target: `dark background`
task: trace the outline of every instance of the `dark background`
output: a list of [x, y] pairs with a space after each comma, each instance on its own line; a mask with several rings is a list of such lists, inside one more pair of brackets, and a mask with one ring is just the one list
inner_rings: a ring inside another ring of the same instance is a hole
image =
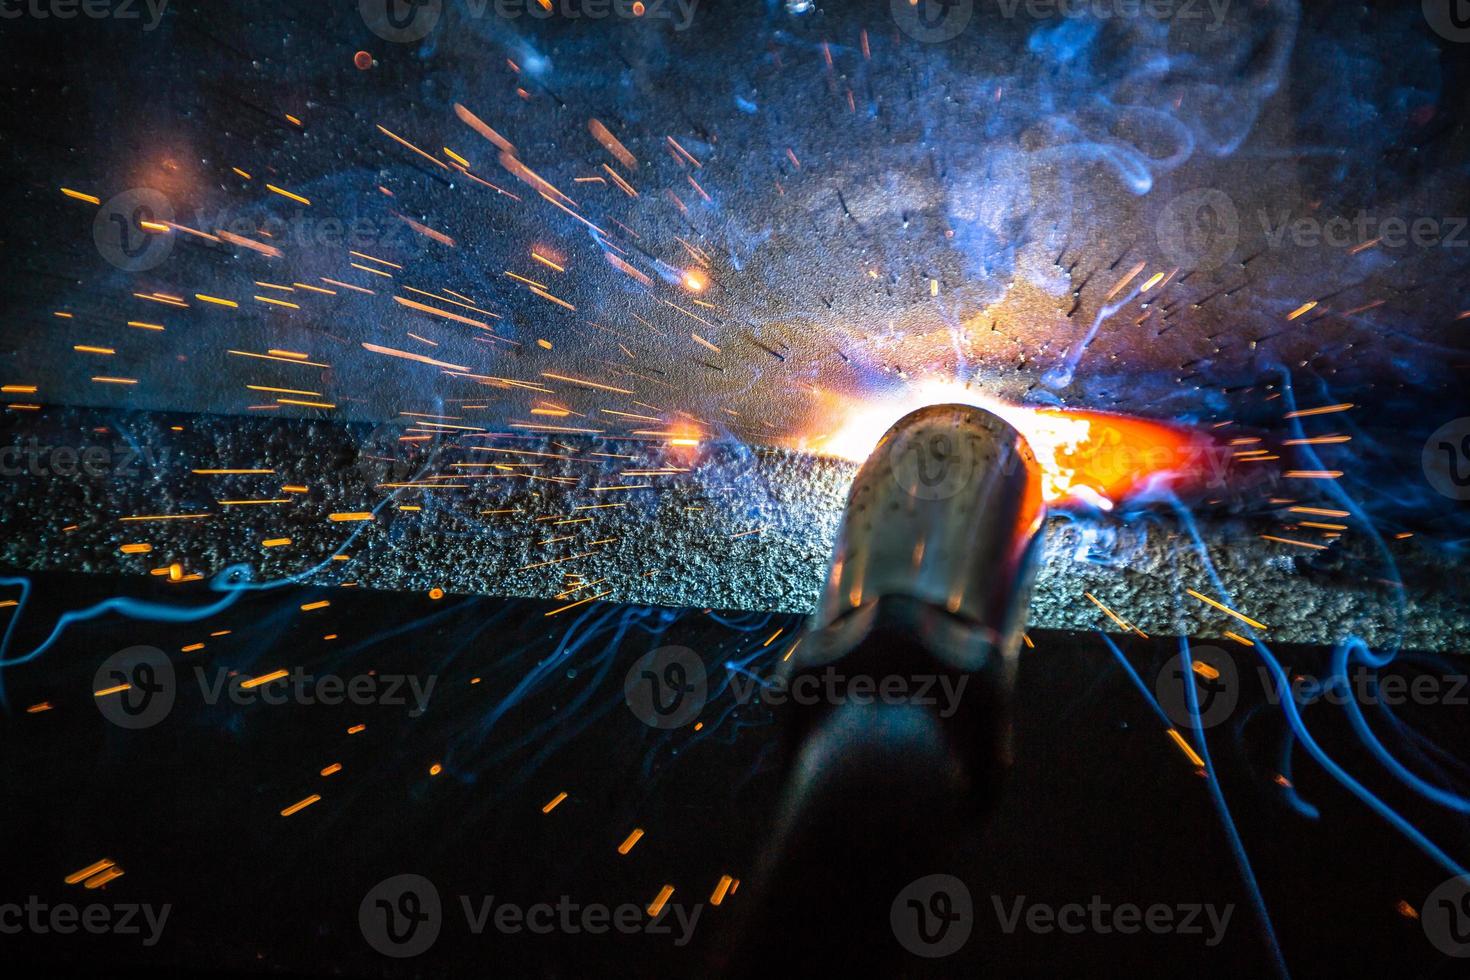
[[[717, 678], [732, 660], [765, 674], [784, 648], [764, 638], [799, 619], [602, 605], [545, 619], [550, 603], [309, 589], [248, 594], [226, 612], [192, 625], [105, 618], [75, 626], [43, 657], [3, 674], [11, 710], [4, 724], [4, 899], [173, 903], [161, 943], [145, 950], [136, 937], [6, 936], [7, 960], [46, 967], [388, 976], [491, 972], [553, 976], [593, 970], [644, 976], [701, 973], [745, 891], [703, 911], [690, 946], [676, 949], [668, 937], [473, 936], [451, 917], [431, 951], [407, 962], [378, 957], [358, 933], [357, 904], [378, 880], [408, 871], [428, 876], [448, 906], [459, 893], [527, 904], [540, 901], [646, 905], [666, 882], [677, 888], [672, 901], [705, 902], [721, 873], [749, 882], [780, 782], [770, 709], [736, 705], [728, 688], [701, 712], [702, 729], [659, 733], [638, 722], [622, 701], [622, 676], [643, 652], [672, 643], [696, 650]], [[957, 841], [948, 872], [966, 881], [976, 902], [976, 931], [959, 955], [910, 967], [932, 975], [1141, 975], [1260, 976], [1271, 972], [1269, 956], [1206, 786], [1097, 635], [1039, 633], [1023, 655], [1017, 705], [1018, 758], [992, 824], [972, 841]], [[1459, 976], [1458, 964], [1439, 955], [1398, 903], [1417, 909], [1445, 875], [1297, 750], [1286, 764], [1280, 711], [1262, 707], [1251, 651], [1234, 654], [1246, 680], [1240, 709], [1207, 737], [1215, 766], [1293, 974]], [[195, 665], [254, 674], [296, 664], [313, 673], [414, 672], [438, 677], [429, 711], [415, 720], [401, 706], [206, 705], [188, 671]], [[1223, 944], [1208, 950], [1199, 936], [1003, 935], [990, 900], [1085, 904], [1094, 893], [1111, 903], [1236, 903]], [[93, 672], [111, 652], [142, 643], [168, 651], [183, 681], [172, 713], [151, 729], [125, 732], [90, 705]], [[61, 611], [122, 594], [184, 606], [218, 597], [201, 586], [45, 575], [17, 631], [14, 650], [31, 650]], [[1340, 708], [1308, 707], [1305, 719], [1325, 750], [1451, 853], [1465, 853], [1464, 825], [1389, 784], [1348, 730]], [[1463, 730], [1463, 707], [1400, 708], [1398, 718], [1452, 748]], [[1169, 638], [1121, 640], [1126, 656], [1148, 685], [1177, 647]], [[99, 894], [61, 881], [105, 854], [127, 872]], [[1292, 670], [1321, 672], [1321, 650], [1278, 649]], [[1300, 816], [1275, 778], [1287, 765], [1298, 797], [1321, 812], [1318, 820]], [[287, 819], [278, 811], [314, 791], [324, 799]], [[634, 825], [648, 833], [628, 857], [615, 850]], [[563, 789], [570, 796], [548, 816], [540, 808]], [[332, 606], [303, 614], [298, 606], [322, 597]], [[21, 709], [44, 699], [54, 710], [28, 715]], [[344, 770], [324, 779], [317, 771], [334, 761]]]

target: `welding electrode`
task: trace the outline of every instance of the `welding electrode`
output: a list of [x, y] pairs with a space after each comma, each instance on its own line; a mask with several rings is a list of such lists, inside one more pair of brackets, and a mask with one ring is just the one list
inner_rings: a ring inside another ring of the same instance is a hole
[[[781, 971], [892, 975], [919, 963], [897, 942], [889, 911], [903, 888], [924, 875], [961, 872], [955, 857], [976, 844], [1010, 758], [1009, 702], [1044, 514], [1039, 469], [1029, 446], [1009, 424], [980, 408], [938, 404], [909, 414], [891, 428], [858, 473], [848, 499], [824, 593], [810, 628], [785, 666], [785, 791], [752, 888], [740, 903], [743, 920], [722, 955], [731, 976]], [[801, 698], [802, 680], [821, 697]]]

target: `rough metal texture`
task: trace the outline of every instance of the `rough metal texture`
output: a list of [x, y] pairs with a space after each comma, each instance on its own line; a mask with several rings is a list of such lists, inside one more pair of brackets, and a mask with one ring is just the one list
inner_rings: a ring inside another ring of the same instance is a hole
[[[143, 574], [179, 561], [186, 573], [211, 574], [233, 563], [250, 562], [262, 579], [304, 574], [306, 580], [374, 588], [580, 599], [605, 593], [606, 601], [807, 613], [815, 605], [855, 466], [844, 462], [722, 443], [701, 447], [687, 472], [643, 478], [620, 474], [671, 466], [667, 451], [643, 443], [493, 443], [552, 456], [499, 456], [447, 445], [424, 474], [457, 474], [456, 461], [535, 461], [540, 468], [454, 481], [467, 489], [374, 488], [412, 475], [380, 459], [396, 433], [300, 421], [106, 413], [69, 409], [7, 419], [0, 515], [5, 531], [0, 558], [15, 567]], [[1388, 571], [1364, 536], [1347, 536], [1321, 552], [1287, 548], [1259, 539], [1267, 518], [1229, 516], [1215, 506], [1201, 522], [1210, 557], [1233, 606], [1269, 626], [1269, 639], [1324, 645], [1353, 634], [1421, 649], [1457, 650], [1470, 626], [1470, 603], [1448, 564], [1410, 540], [1389, 542], [1409, 599], [1396, 611]], [[1217, 637], [1241, 624], [1184, 594], [1185, 587], [1222, 599], [1183, 525], [1167, 513], [1148, 513], [1128, 521], [1060, 516], [1051, 520], [1031, 612], [1032, 626], [1070, 629], [1119, 628], [1082, 593], [1091, 594], [1144, 632]], [[213, 514], [198, 520], [124, 524], [124, 515]], [[84, 474], [68, 461], [91, 447], [106, 460]], [[206, 476], [192, 468], [273, 469], [270, 475]], [[334, 523], [329, 513], [375, 510], [374, 523]], [[286, 504], [221, 506], [228, 499], [290, 499]], [[121, 555], [121, 544], [151, 543], [148, 554]], [[646, 485], [648, 489], [598, 492], [593, 486]], [[291, 544], [265, 548], [261, 541], [289, 537]], [[307, 493], [281, 492], [281, 486], [308, 486]], [[624, 507], [574, 510], [613, 502]]]

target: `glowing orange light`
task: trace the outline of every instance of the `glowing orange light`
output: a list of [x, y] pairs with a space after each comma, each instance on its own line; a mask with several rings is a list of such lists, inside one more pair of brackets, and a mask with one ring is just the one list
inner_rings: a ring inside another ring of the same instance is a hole
[[683, 278], [684, 285], [690, 290], [694, 292], [702, 292], [708, 287], [708, 278], [704, 273], [696, 269], [692, 269], [685, 272]]
[[1205, 451], [1209, 444], [1205, 436], [1173, 425], [1106, 412], [1020, 406], [990, 397], [958, 382], [931, 382], [915, 386], [899, 398], [875, 404], [833, 405], [826, 416], [836, 420], [828, 434], [805, 440], [801, 448], [858, 462], [866, 459], [890, 426], [909, 412], [930, 404], [955, 403], [980, 406], [1005, 420], [1027, 439], [1043, 471], [1043, 497], [1050, 503], [1085, 502], [1106, 509], [1145, 489], [1166, 484], [1185, 484], [1220, 477], [1208, 467], [1218, 456]]

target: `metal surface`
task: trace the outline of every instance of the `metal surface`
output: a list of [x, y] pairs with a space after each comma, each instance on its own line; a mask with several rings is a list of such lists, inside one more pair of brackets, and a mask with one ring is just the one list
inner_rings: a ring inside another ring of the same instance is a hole
[[[381, 444], [362, 427], [281, 419], [233, 419], [69, 409], [0, 417], [6, 478], [0, 485], [6, 527], [0, 558], [17, 567], [142, 575], [175, 560], [204, 575], [248, 559], [263, 580], [295, 575], [324, 586], [355, 582], [359, 588], [552, 598], [566, 592], [565, 566], [549, 565], [537, 519], [560, 519], [574, 505], [610, 502], [545, 480], [480, 480], [464, 491], [375, 490], [397, 467], [364, 457], [381, 455]], [[1331, 644], [1350, 634], [1411, 649], [1460, 650], [1470, 629], [1470, 601], [1455, 552], [1437, 544], [1454, 538], [1453, 524], [1405, 527], [1421, 533], [1385, 539], [1381, 553], [1366, 536], [1343, 538], [1326, 551], [1303, 550], [1263, 539], [1289, 515], [1268, 501], [1291, 489], [1270, 479], [1200, 515], [1193, 526], [1172, 511], [1156, 512], [1141, 520], [1115, 514], [1084, 521], [1062, 512], [1048, 520], [1029, 627], [1078, 630], [1119, 628], [1084, 594], [1088, 592], [1151, 635], [1185, 634], [1218, 639], [1238, 621], [1181, 593], [1182, 588], [1209, 589], [1218, 574], [1222, 598], [1268, 625], [1276, 642]], [[620, 601], [686, 607], [812, 613], [819, 603], [846, 496], [858, 467], [847, 462], [722, 443], [704, 447], [679, 483], [623, 494], [624, 507], [600, 510], [569, 545], [607, 539], [576, 570]], [[547, 457], [538, 474], [585, 483], [617, 480], [619, 458], [600, 466]], [[218, 499], [273, 495], [284, 483], [310, 487], [291, 507], [219, 507]], [[1375, 472], [1414, 473], [1419, 447], [1404, 440], [1368, 467]], [[212, 512], [208, 519], [134, 525], [122, 516], [168, 512]], [[378, 507], [378, 521], [356, 527], [328, 521], [330, 513]], [[244, 466], [271, 471], [259, 476], [207, 476], [191, 472], [201, 466]], [[644, 458], [638, 445], [614, 443], [610, 451]], [[122, 544], [151, 542], [149, 554], [121, 553]], [[90, 468], [78, 460], [102, 450], [106, 465]], [[598, 444], [562, 439], [585, 455]], [[266, 538], [290, 538], [291, 545], [263, 548]], [[566, 456], [550, 444], [527, 443], [532, 449]], [[350, 544], [351, 561], [326, 561]]]
[[796, 703], [786, 713], [786, 788], [757, 876], [747, 918], [732, 956], [731, 975], [758, 977], [776, 955], [795, 973], [825, 969], [837, 974], [865, 969], [884, 975], [908, 962], [883, 930], [895, 897], [911, 882], [952, 863], [984, 830], [1013, 757], [1011, 714], [1019, 647], [1044, 511], [1039, 470], [1029, 445], [1010, 425], [984, 410], [962, 405], [935, 405], [910, 413], [890, 427], [857, 474], [845, 509], [824, 594], [811, 628], [779, 670], [790, 690], [829, 682], [826, 698]]
[[1013, 654], [1022, 624], [1038, 536], [1044, 516], [1037, 462], [1030, 448], [1013, 428], [991, 413], [963, 405], [939, 405], [915, 411], [893, 426], [854, 478], [814, 625], [826, 627], [851, 611], [884, 597], [905, 596], [925, 602], [994, 632], [997, 644]]

